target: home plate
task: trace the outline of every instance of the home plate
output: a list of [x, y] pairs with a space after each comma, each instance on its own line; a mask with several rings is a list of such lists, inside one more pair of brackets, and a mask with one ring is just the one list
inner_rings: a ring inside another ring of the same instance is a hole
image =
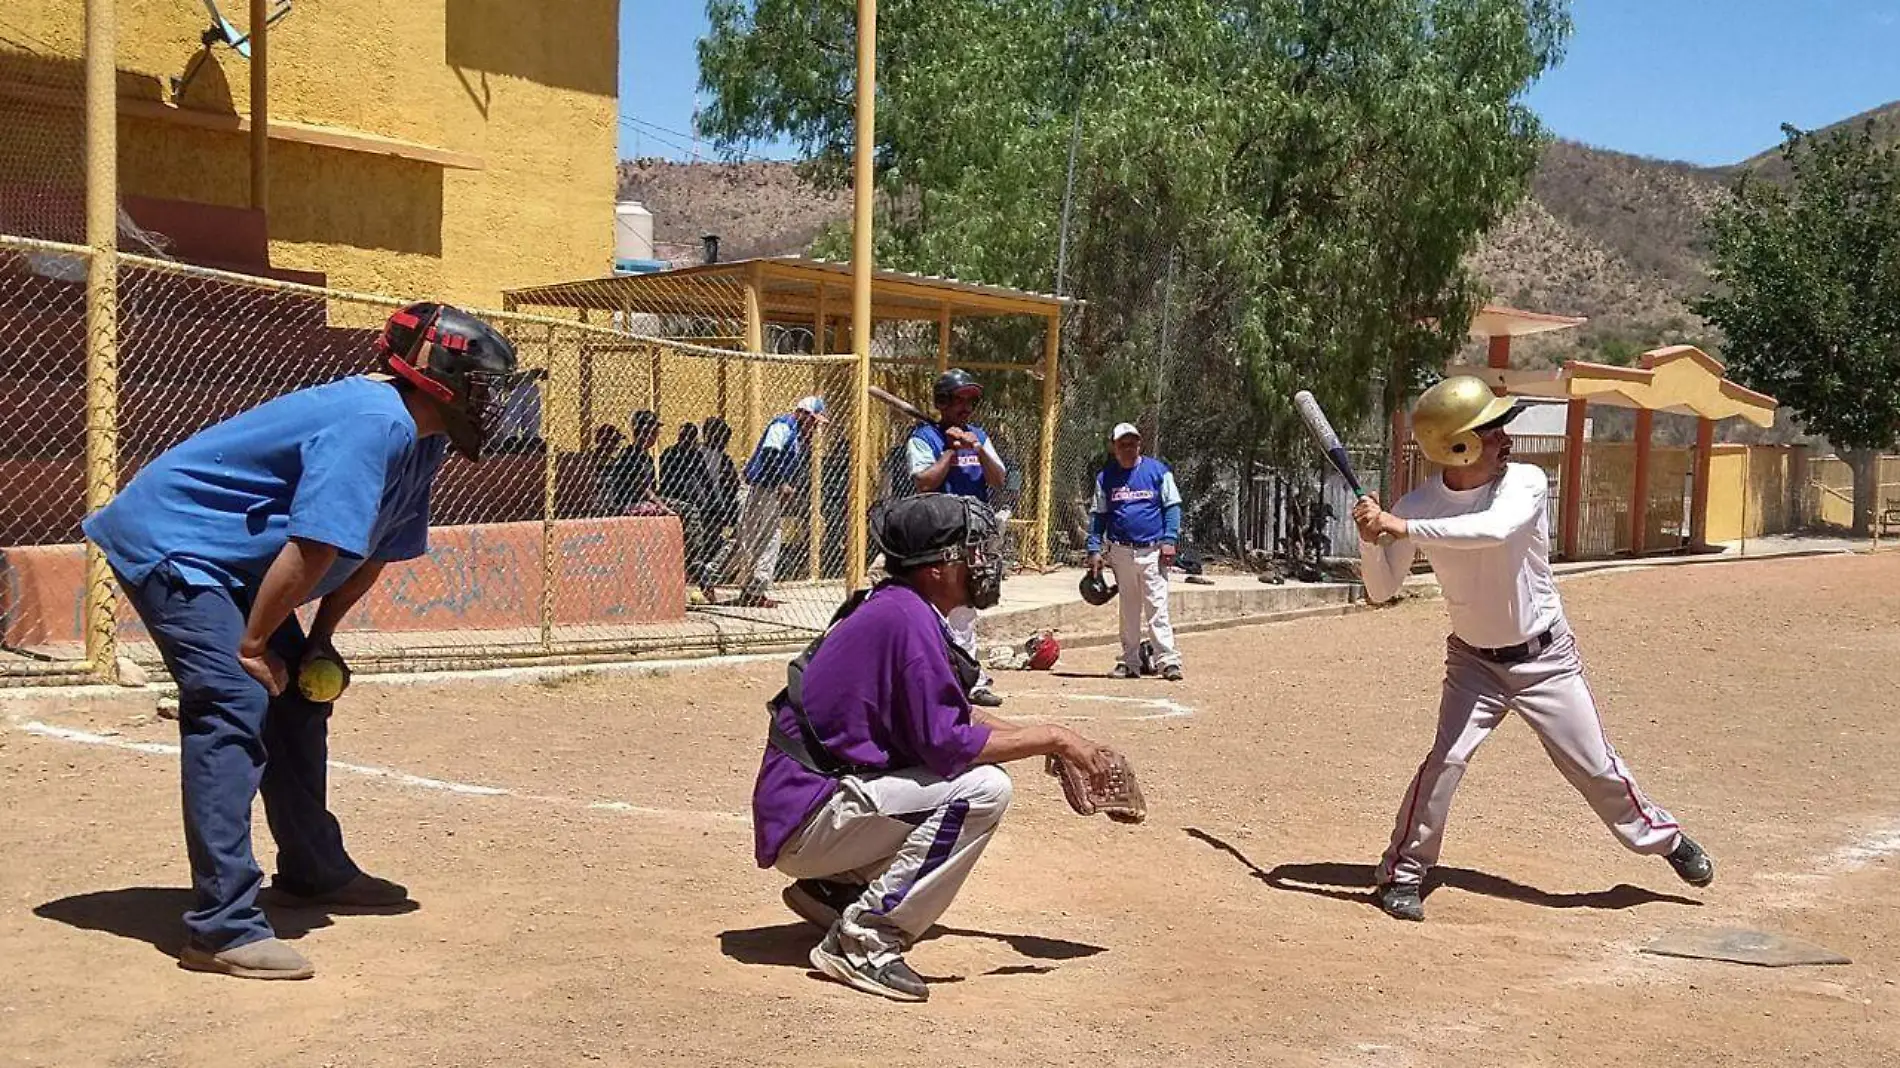
[[1644, 947], [1641, 952], [1665, 956], [1717, 960], [1768, 967], [1782, 967], [1804, 965], [1834, 965], [1851, 963], [1848, 958], [1824, 947], [1772, 933], [1724, 927], [1671, 932]]

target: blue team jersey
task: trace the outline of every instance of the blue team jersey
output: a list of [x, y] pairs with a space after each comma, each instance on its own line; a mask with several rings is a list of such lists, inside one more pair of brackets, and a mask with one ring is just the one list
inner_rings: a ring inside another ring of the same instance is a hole
[[415, 424], [394, 385], [362, 377], [352, 377], [287, 394], [198, 432], [147, 464], [115, 499], [83, 522], [84, 534], [102, 549], [115, 572], [137, 585], [162, 563], [170, 563], [190, 584], [253, 590], [291, 536], [336, 547], [339, 558], [311, 595], [316, 600], [340, 586], [365, 560], [397, 561], [426, 553], [431, 481], [445, 458], [448, 442], [441, 434], [418, 440]]
[[[986, 480], [980, 451], [995, 452], [984, 429], [973, 425], [964, 428], [977, 439], [978, 449], [959, 451], [938, 492], [973, 498], [987, 503], [990, 497], [990, 486]], [[934, 424], [918, 425], [909, 438], [912, 476], [937, 462], [949, 446], [944, 429]]]
[[744, 470], [745, 479], [748, 484], [758, 486], [781, 486], [795, 481], [808, 458], [807, 445], [799, 432], [796, 414], [787, 413], [777, 416], [768, 424]]
[[[1125, 468], [1113, 460], [1097, 476], [1091, 511], [1102, 519], [1099, 524], [1110, 541], [1139, 544], [1177, 540], [1181, 499], [1169, 466], [1153, 457], [1142, 456], [1133, 468]], [[1091, 533], [1090, 548], [1099, 550], [1098, 535]]]

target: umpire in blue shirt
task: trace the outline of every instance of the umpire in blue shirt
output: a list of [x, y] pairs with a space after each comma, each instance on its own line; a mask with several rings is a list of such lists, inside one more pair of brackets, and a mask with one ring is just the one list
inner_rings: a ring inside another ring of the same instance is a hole
[[[394, 906], [408, 899], [405, 887], [363, 873], [350, 858], [326, 799], [327, 723], [332, 706], [303, 698], [293, 680], [300, 663], [322, 655], [339, 661], [331, 637], [343, 617], [372, 588], [385, 564], [425, 554], [432, 480], [450, 448], [475, 461], [517, 379], [515, 348], [489, 325], [454, 307], [422, 302], [391, 316], [377, 340], [382, 373], [351, 377], [287, 394], [201, 431], [147, 464], [112, 502], [86, 519], [82, 529], [102, 550], [178, 685], [183, 811], [194, 898], [180, 963], [186, 968], [258, 979], [307, 979], [314, 970], [298, 951], [278, 939], [257, 901], [263, 878], [251, 844], [251, 806], [259, 791], [278, 851], [272, 893], [292, 905]], [[308, 636], [294, 610], [319, 601]]]
[[1169, 682], [1182, 679], [1181, 661], [1170, 624], [1168, 570], [1174, 563], [1180, 525], [1182, 499], [1169, 466], [1157, 459], [1141, 455], [1141, 434], [1132, 423], [1117, 424], [1111, 432], [1113, 458], [1095, 478], [1088, 543], [1088, 568], [1098, 575], [1104, 563], [1104, 540], [1108, 566], [1113, 570], [1120, 595], [1120, 633], [1123, 655], [1111, 674], [1117, 678], [1135, 678], [1140, 674], [1142, 633], [1145, 624], [1152, 640], [1153, 666]]

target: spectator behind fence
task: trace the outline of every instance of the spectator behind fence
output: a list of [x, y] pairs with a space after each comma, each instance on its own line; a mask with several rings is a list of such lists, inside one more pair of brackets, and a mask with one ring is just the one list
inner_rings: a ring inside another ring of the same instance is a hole
[[700, 456], [705, 472], [707, 496], [705, 509], [706, 555], [697, 573], [691, 577], [703, 586], [705, 570], [723, 549], [727, 528], [736, 522], [738, 514], [738, 498], [741, 483], [736, 466], [727, 452], [732, 432], [728, 424], [719, 416], [708, 416], [700, 426]]
[[602, 516], [617, 514], [613, 506], [609, 483], [610, 472], [625, 446], [626, 437], [614, 424], [603, 423], [595, 430], [592, 450], [588, 457], [587, 472], [593, 486], [593, 500], [589, 515]]
[[631, 442], [608, 466], [604, 482], [606, 491], [605, 512], [611, 515], [650, 515], [670, 512], [659, 496], [653, 448], [658, 439], [659, 419], [650, 409], [633, 412], [630, 418]]
[[689, 422], [678, 427], [676, 443], [662, 451], [659, 462], [659, 495], [680, 518], [687, 578], [697, 580], [700, 565], [711, 557], [706, 547], [711, 524], [708, 519], [711, 485], [699, 445], [699, 426]]

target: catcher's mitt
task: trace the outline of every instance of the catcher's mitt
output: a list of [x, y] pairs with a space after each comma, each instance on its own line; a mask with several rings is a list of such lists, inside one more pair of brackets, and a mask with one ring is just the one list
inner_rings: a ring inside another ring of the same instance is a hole
[[1125, 756], [1112, 750], [1105, 750], [1113, 763], [1104, 788], [1099, 792], [1093, 789], [1091, 779], [1086, 770], [1052, 755], [1046, 757], [1046, 772], [1060, 781], [1066, 799], [1075, 812], [1084, 816], [1102, 813], [1117, 822], [1134, 824], [1144, 822], [1146, 813], [1145, 801], [1131, 765]]

